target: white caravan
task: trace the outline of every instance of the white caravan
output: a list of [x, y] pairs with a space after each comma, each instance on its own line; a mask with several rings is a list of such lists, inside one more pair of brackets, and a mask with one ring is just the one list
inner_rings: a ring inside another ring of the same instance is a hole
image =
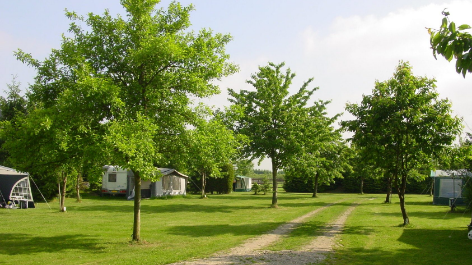
[[133, 172], [123, 169], [116, 166], [107, 166], [103, 166], [104, 174], [102, 178], [102, 194], [119, 194], [126, 195], [128, 188], [128, 174], [134, 175], [131, 173]]
[[[157, 168], [160, 172], [162, 176], [158, 181], [154, 182], [147, 180], [143, 180], [141, 186], [141, 197], [145, 198], [178, 195], [186, 195], [186, 187], [189, 177], [173, 169], [165, 168]], [[116, 166], [103, 166], [104, 172], [102, 183], [102, 194], [121, 194], [126, 195], [128, 199], [132, 199], [134, 196], [134, 173], [130, 170], [124, 170]]]

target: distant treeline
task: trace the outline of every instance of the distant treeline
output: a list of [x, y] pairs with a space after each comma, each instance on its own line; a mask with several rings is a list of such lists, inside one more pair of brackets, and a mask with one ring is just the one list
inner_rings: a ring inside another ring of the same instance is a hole
[[[273, 171], [269, 170], [255, 169], [253, 170], [254, 174], [270, 174], [271, 176], [272, 172]], [[283, 170], [279, 171], [278, 170], [278, 175], [282, 174], [283, 176], [284, 172]]]

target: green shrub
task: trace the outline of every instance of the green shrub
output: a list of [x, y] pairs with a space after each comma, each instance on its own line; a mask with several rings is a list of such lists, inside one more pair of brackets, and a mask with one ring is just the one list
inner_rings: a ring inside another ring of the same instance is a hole
[[265, 175], [263, 179], [263, 182], [261, 186], [260, 184], [261, 188], [260, 186], [262, 192], [264, 192], [264, 196], [267, 192], [269, 192], [271, 188], [271, 180], [269, 176], [267, 175]]
[[255, 182], [252, 184], [251, 191], [254, 191], [254, 194], [257, 195], [259, 191], [260, 193], [261, 189], [261, 186], [257, 183]]

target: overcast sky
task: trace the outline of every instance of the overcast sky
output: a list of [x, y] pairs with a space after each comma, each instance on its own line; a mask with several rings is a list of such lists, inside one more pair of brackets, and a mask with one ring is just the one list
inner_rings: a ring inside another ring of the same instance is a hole
[[[240, 66], [240, 72], [219, 82], [222, 93], [206, 102], [219, 108], [227, 103], [226, 88], [241, 89], [252, 89], [245, 82], [257, 69], [270, 61], [276, 63], [285, 62], [297, 75], [291, 88], [294, 93], [309, 78], [314, 77], [313, 86], [321, 88], [314, 94], [314, 99], [333, 100], [328, 109], [330, 115], [343, 112], [346, 102], [359, 103], [363, 94], [371, 94], [375, 80], [383, 81], [391, 78], [400, 60], [409, 61], [413, 68], [413, 73], [418, 76], [426, 76], [437, 79], [437, 89], [441, 97], [452, 101], [455, 114], [464, 118], [465, 131], [472, 132], [472, 85], [472, 73], [465, 78], [455, 72], [454, 62], [449, 63], [442, 56], [435, 61], [429, 46], [429, 36], [425, 27], [439, 28], [442, 18], [441, 11], [446, 7], [451, 14], [450, 18], [458, 24], [472, 24], [472, 1], [398, 0], [333, 0], [329, 1], [289, 0], [188, 0], [180, 1], [183, 5], [194, 4], [196, 9], [191, 15], [192, 29], [210, 28], [215, 32], [230, 33], [234, 40], [226, 47], [232, 61]], [[19, 48], [39, 59], [44, 59], [53, 48], [60, 48], [61, 33], [67, 33], [69, 21], [64, 15], [65, 9], [85, 15], [88, 11], [101, 15], [106, 8], [113, 14], [124, 13], [119, 1], [106, 0], [44, 0], [38, 1], [17, 0], [13, 1], [2, 1], [0, 11], [0, 95], [4, 95], [7, 83], [11, 83], [12, 75], [16, 75], [24, 91], [32, 81], [35, 71], [14, 58], [13, 52]], [[266, 160], [259, 168], [270, 169], [270, 164]], [[161, 2], [160, 7], [166, 8], [171, 1]], [[346, 114], [340, 118], [350, 119]]]

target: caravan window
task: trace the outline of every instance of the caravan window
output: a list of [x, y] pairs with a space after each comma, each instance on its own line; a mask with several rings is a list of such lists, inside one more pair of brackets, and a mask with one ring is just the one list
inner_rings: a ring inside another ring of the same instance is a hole
[[108, 176], [108, 182], [116, 182], [116, 173], [109, 173]]
[[176, 176], [174, 176], [173, 179], [173, 190], [179, 190], [181, 189], [181, 185], [180, 178]]
[[163, 190], [170, 190], [171, 188], [171, 176], [163, 176], [162, 179], [162, 186]]

